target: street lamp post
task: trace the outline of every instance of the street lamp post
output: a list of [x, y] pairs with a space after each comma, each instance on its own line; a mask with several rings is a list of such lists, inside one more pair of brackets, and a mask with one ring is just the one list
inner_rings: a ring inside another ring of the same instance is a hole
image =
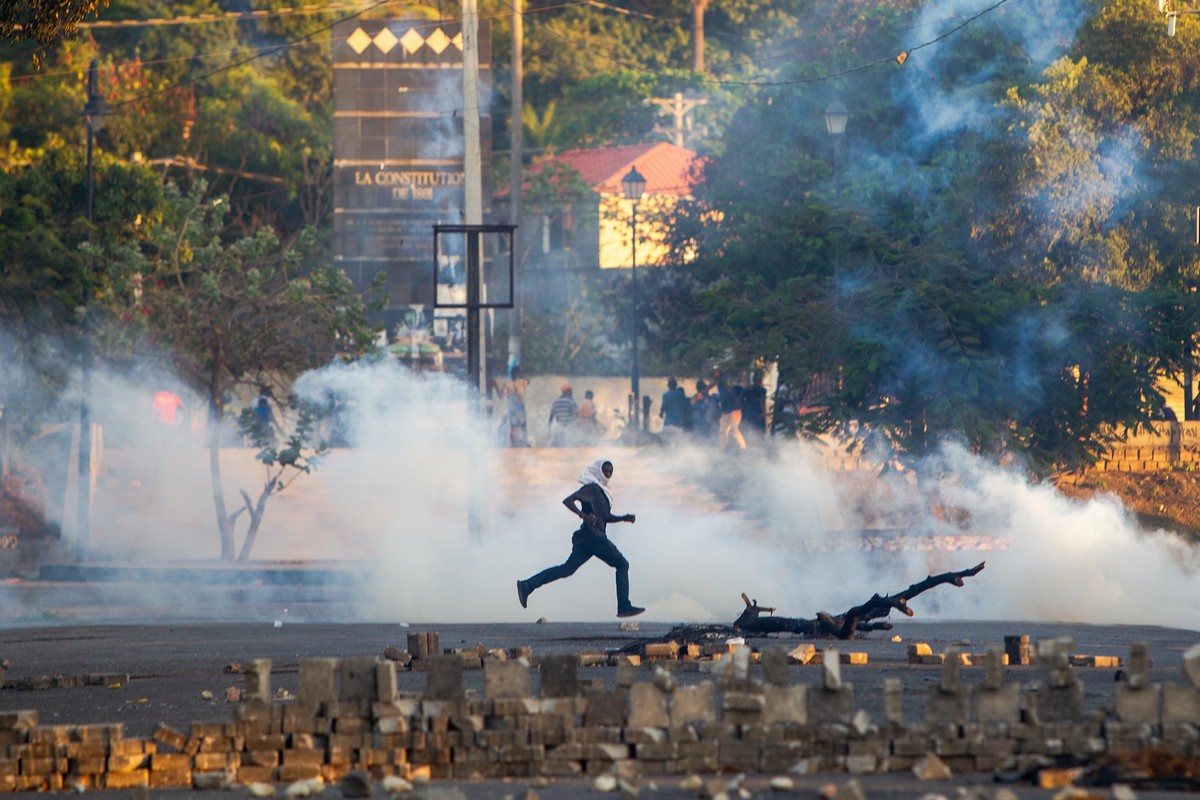
[[[77, 518], [76, 523], [76, 560], [82, 562], [86, 556], [90, 531], [91, 481], [91, 430], [89, 396], [90, 390], [91, 354], [88, 309], [90, 299], [90, 273], [82, 283], [82, 319], [80, 407], [80, 434], [78, 454]], [[106, 99], [98, 92], [97, 73], [97, 62], [94, 58], [89, 65], [87, 77], [87, 99], [83, 112], [86, 130], [86, 210], [89, 227], [88, 236], [90, 243], [94, 212], [94, 181], [93, 158], [95, 133], [103, 127], [105, 115], [110, 113]]]
[[631, 228], [631, 278], [632, 312], [631, 334], [632, 350], [631, 380], [632, 406], [630, 417], [636, 437], [640, 432], [640, 403], [639, 380], [638, 341], [639, 290], [637, 280], [637, 210], [646, 185], [646, 180], [633, 165], [621, 182], [625, 198], [632, 202]]
[[[840, 139], [845, 132], [848, 119], [848, 111], [845, 105], [837, 100], [833, 100], [825, 110], [825, 121], [828, 134], [833, 138], [833, 176], [835, 200], [835, 204], [840, 206], [839, 162], [840, 158]], [[840, 276], [840, 245], [835, 245], [834, 256], [834, 271], [835, 285]]]

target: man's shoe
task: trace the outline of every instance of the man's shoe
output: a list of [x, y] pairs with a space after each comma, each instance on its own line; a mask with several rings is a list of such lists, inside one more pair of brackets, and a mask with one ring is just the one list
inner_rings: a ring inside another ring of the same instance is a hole
[[527, 587], [526, 581], [521, 580], [517, 580], [517, 592], [519, 601], [522, 608], [527, 608], [527, 601], [530, 591]]
[[622, 618], [635, 616], [644, 612], [646, 608], [631, 605], [620, 608], [617, 613], [617, 616]]

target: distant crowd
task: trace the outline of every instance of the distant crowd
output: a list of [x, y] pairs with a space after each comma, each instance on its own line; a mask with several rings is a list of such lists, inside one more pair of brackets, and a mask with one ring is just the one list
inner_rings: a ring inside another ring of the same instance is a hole
[[[761, 375], [755, 374], [749, 386], [729, 382], [719, 369], [714, 369], [710, 380], [696, 380], [693, 394], [688, 393], [675, 377], [671, 377], [659, 403], [658, 416], [662, 422], [662, 433], [645, 434], [653, 406], [652, 397], [643, 397], [643, 434], [660, 437], [670, 442], [687, 439], [715, 444], [722, 449], [733, 447], [743, 450], [747, 447], [746, 435], [766, 436], [766, 394]], [[612, 423], [618, 430], [607, 430], [598, 418], [593, 391], [585, 391], [582, 401], [577, 401], [571, 384], [562, 384], [559, 389], [560, 394], [551, 404], [546, 419], [549, 446], [558, 447], [591, 445], [597, 442], [608, 433], [619, 440], [628, 421], [617, 411]], [[529, 382], [517, 365], [511, 369], [508, 380], [496, 382], [495, 388], [504, 415], [498, 429], [505, 444], [512, 447], [530, 447], [525, 397]]]

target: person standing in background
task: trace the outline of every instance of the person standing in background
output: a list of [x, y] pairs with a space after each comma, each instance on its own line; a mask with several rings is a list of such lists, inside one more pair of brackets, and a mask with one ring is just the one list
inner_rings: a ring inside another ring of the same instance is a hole
[[510, 369], [508, 381], [496, 384], [497, 392], [506, 399], [506, 412], [505, 425], [507, 429], [507, 442], [509, 447], [528, 447], [526, 408], [524, 402], [524, 395], [529, 383], [523, 374], [519, 365], [514, 364]]
[[719, 434], [719, 447], [724, 450], [731, 435], [740, 450], [746, 450], [746, 442], [740, 430], [740, 425], [742, 417], [741, 399], [733, 386], [718, 372], [717, 376], [717, 402], [720, 408], [720, 415], [718, 424]]
[[668, 389], [662, 396], [660, 411], [660, 416], [663, 420], [664, 431], [669, 430], [680, 431], [685, 430], [689, 406], [689, 401], [685, 392], [678, 384], [676, 378], [672, 377], [668, 381]]
[[551, 405], [548, 423], [551, 436], [551, 446], [558, 447], [569, 445], [577, 428], [577, 424], [579, 416], [579, 408], [573, 397], [573, 389], [568, 383], [561, 386], [561, 394]]
[[746, 425], [748, 429], [756, 432], [761, 435], [766, 435], [766, 403], [767, 393], [763, 385], [763, 378], [761, 373], [755, 372], [752, 377], [751, 385], [744, 390], [742, 400], [742, 420]]

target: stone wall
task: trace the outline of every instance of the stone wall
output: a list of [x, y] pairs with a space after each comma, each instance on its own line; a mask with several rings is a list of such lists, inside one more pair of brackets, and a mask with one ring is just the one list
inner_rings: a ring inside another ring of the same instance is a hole
[[[1200, 467], [1200, 422], [1163, 422], [1127, 435], [1125, 441], [1114, 441], [1093, 468], [1099, 471], [1148, 472], [1193, 466]], [[878, 469], [879, 465], [868, 461], [854, 454], [847, 454], [832, 440], [825, 440], [824, 461], [827, 468], [834, 471], [851, 471], [861, 469]]]
[[[1200, 756], [1200, 644], [1183, 655], [1184, 684], [1150, 684], [1146, 646], [1133, 644], [1123, 675], [1104, 709], [1085, 714], [1081, 685], [1071, 665], [1071, 640], [1050, 640], [1035, 648], [1044, 679], [1025, 684], [1005, 681], [1005, 653], [997, 647], [988, 652], [982, 683], [965, 685], [957, 651], [946, 652], [939, 682], [926, 688], [923, 720], [905, 720], [902, 709], [905, 689], [896, 677], [884, 680], [884, 720], [873, 720], [855, 705], [854, 686], [842, 678], [840, 657], [826, 651], [819, 684], [790, 684], [787, 655], [782, 649], [754, 655], [744, 646], [722, 658], [710, 681], [677, 687], [668, 660], [618, 668], [615, 688], [581, 679], [579, 654], [483, 660], [484, 697], [464, 691], [462, 655], [426, 655], [418, 664], [427, 674], [426, 690], [417, 697], [399, 693], [396, 660], [369, 658], [301, 658], [298, 693], [281, 700], [271, 689], [271, 662], [257, 659], [244, 667], [245, 685], [230, 721], [194, 722], [186, 733], [161, 724], [150, 739], [125, 738], [122, 725], [39, 725], [37, 711], [0, 712], [0, 790], [119, 788], [136, 786], [216, 788], [230, 785], [340, 779], [353, 772], [373, 778], [574, 777], [613, 773], [624, 776], [735, 772], [838, 771], [861, 773], [908, 770], [933, 755], [957, 772], [1042, 767], [1061, 755], [1087, 760], [1109, 752], [1157, 749], [1182, 757]], [[533, 668], [539, 672], [540, 693], [531, 693]]]
[[1153, 428], [1129, 435], [1124, 442], [1114, 442], [1095, 468], [1101, 471], [1154, 471], [1200, 464], [1200, 422], [1165, 422], [1156, 424]]

